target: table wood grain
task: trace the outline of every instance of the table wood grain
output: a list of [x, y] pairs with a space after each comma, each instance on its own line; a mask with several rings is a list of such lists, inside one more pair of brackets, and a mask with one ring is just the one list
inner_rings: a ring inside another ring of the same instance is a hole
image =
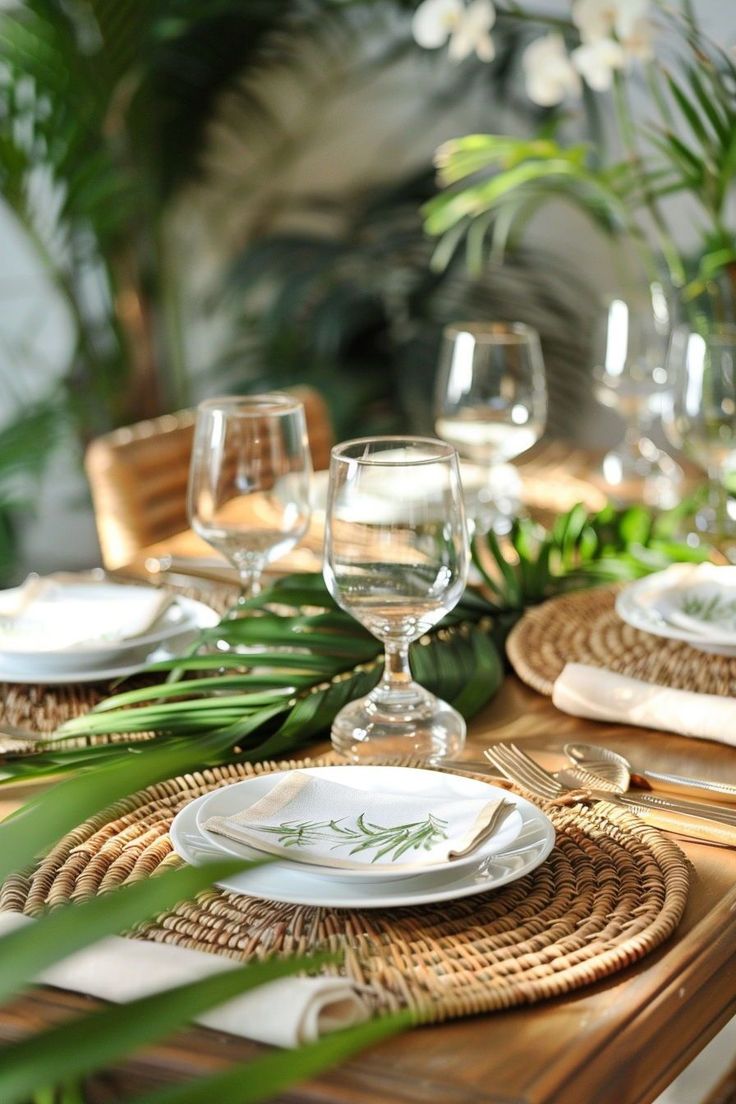
[[[415, 1029], [365, 1052], [337, 1069], [281, 1096], [280, 1100], [298, 1104], [421, 1104], [431, 1101], [444, 1104], [649, 1104], [736, 1011], [736, 850], [683, 841], [682, 845], [693, 865], [693, 884], [685, 916], [675, 936], [656, 952], [626, 971], [561, 999], [530, 1007]], [[488, 743], [514, 738], [551, 767], [561, 760], [560, 747], [570, 739], [583, 739], [618, 749], [636, 764], [736, 782], [736, 748], [618, 725], [588, 722], [559, 713], [551, 702], [510, 676], [495, 699], [472, 723], [466, 757], [472, 761]], [[149, 1048], [89, 1082], [89, 1101], [120, 1101], [134, 1092], [201, 1076], [254, 1056], [264, 1049], [247, 1041], [199, 1028], [180, 1033], [163, 1044]], [[52, 989], [39, 989], [24, 996], [0, 1013], [0, 1038], [16, 1039], [95, 1004], [90, 999]], [[8, 794], [4, 812], [14, 802]]]

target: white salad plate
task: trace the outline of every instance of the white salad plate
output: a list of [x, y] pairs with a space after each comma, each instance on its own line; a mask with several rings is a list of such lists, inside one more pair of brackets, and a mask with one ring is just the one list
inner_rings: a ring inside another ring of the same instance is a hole
[[[310, 768], [304, 768], [303, 773], [321, 777], [329, 781], [371, 793], [398, 794], [426, 797], [436, 802], [467, 799], [506, 800], [515, 804], [522, 800], [508, 791], [479, 780], [430, 770], [384, 766], [345, 765]], [[210, 831], [205, 826], [211, 816], [227, 817], [245, 810], [270, 792], [290, 771], [277, 771], [255, 777], [214, 790], [198, 808], [196, 822], [198, 831], [209, 845], [229, 855], [249, 860], [263, 858], [264, 852]], [[509, 848], [523, 830], [523, 816], [517, 808], [510, 812], [496, 832], [469, 855], [450, 861], [454, 871], [475, 867], [484, 859]], [[305, 871], [335, 880], [352, 882], [365, 881], [386, 881], [409, 876], [406, 869], [390, 870], [384, 862], [378, 870], [366, 866], [360, 869], [336, 868], [279, 858], [281, 866], [290, 870]], [[448, 861], [425, 864], [420, 871], [410, 871], [412, 876], [416, 873], [426, 874], [447, 870]]]
[[[386, 881], [367, 880], [347, 883], [324, 874], [316, 874], [301, 868], [302, 864], [292, 864], [277, 860], [218, 882], [219, 887], [229, 892], [277, 902], [322, 907], [368, 909], [419, 906], [481, 894], [516, 880], [538, 867], [548, 856], [554, 846], [555, 834], [551, 821], [530, 802], [514, 795], [514, 799], [522, 821], [520, 833], [507, 850], [487, 857], [461, 869], [450, 863], [437, 872], [416, 874]], [[226, 857], [221, 849], [212, 847], [196, 826], [199, 808], [210, 795], [204, 795], [186, 806], [175, 818], [169, 831], [174, 851], [189, 864], [199, 866]]]
[[[701, 651], [726, 656], [736, 656], [736, 632], [729, 629], [728, 612], [732, 605], [736, 610], [736, 567], [709, 565], [675, 564], [666, 569], [633, 582], [621, 590], [616, 599], [616, 611], [621, 618], [633, 627], [660, 637], [684, 642]], [[704, 611], [706, 616], [696, 616], [696, 610]], [[713, 616], [707, 620], [709, 607]]]
[[[176, 631], [167, 635], [164, 642], [148, 641], [140, 646], [127, 649], [119, 647], [113, 656], [107, 651], [95, 652], [70, 649], [66, 652], [15, 655], [6, 651], [0, 652], [0, 680], [25, 684], [37, 683], [51, 685], [100, 681], [123, 677], [138, 672], [150, 664], [175, 658], [195, 639], [201, 630], [215, 626], [220, 620], [219, 613], [203, 603], [179, 595], [176, 600]], [[130, 641], [137, 646], [139, 641]]]

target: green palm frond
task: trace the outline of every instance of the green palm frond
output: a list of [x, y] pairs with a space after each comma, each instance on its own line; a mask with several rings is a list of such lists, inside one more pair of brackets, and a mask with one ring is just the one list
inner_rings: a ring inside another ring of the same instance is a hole
[[494, 609], [504, 616], [507, 626], [529, 606], [570, 590], [607, 583], [630, 581], [664, 568], [675, 562], [702, 562], [709, 559], [711, 550], [705, 546], [693, 547], [675, 537], [679, 524], [694, 508], [692, 502], [684, 502], [681, 506], [658, 515], [641, 506], [618, 509], [610, 505], [592, 514], [580, 504], [558, 517], [549, 529], [526, 517], [514, 520], [507, 542], [502, 546], [493, 533], [473, 541], [473, 560], [489, 591]]
[[[336, 606], [319, 575], [297, 575], [279, 581], [251, 604], [251, 616], [226, 621], [201, 635], [202, 648], [221, 640], [242, 653], [197, 655], [154, 665], [150, 674], [175, 675], [177, 679], [113, 695], [88, 714], [65, 723], [36, 755], [6, 758], [2, 768], [8, 777], [84, 768], [95, 762], [116, 763], [126, 747], [135, 747], [145, 760], [149, 744], [130, 740], [137, 734], [157, 734], [152, 745], [198, 747], [202, 765], [224, 761], [262, 759], [282, 755], [327, 731], [337, 711], [354, 698], [370, 692], [383, 672], [380, 643]], [[487, 602], [470, 591], [433, 635], [412, 647], [412, 665], [421, 682], [471, 715], [493, 695], [503, 677], [499, 657], [481, 622], [490, 610]], [[111, 737], [111, 742], [99, 746], [79, 748], [80, 738]]]

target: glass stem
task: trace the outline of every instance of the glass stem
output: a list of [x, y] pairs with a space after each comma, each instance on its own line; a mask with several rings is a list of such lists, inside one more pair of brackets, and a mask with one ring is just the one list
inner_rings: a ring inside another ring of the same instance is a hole
[[393, 692], [405, 691], [413, 682], [409, 661], [409, 643], [385, 642], [385, 658], [384, 671], [381, 683], [382, 689]]
[[235, 602], [226, 613], [227, 618], [236, 618], [242, 615], [246, 610], [250, 599], [255, 597], [261, 592], [261, 571], [260, 567], [244, 566], [238, 563], [237, 567], [239, 584], [239, 593]]

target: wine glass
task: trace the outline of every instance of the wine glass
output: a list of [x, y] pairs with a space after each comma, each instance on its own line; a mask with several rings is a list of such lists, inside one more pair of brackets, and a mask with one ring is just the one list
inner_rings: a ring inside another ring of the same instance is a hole
[[324, 577], [333, 598], [386, 646], [383, 679], [368, 695], [345, 706], [336, 717], [331, 730], [334, 748], [354, 761], [369, 756], [416, 755], [429, 761], [459, 753], [464, 743], [466, 726], [461, 714], [413, 681], [409, 664], [409, 645], [431, 629], [461, 599], [467, 578], [469, 553], [458, 458], [454, 447], [433, 438], [375, 437], [349, 441], [332, 448], [326, 517]]
[[607, 298], [595, 321], [593, 336], [593, 363], [594, 393], [599, 402], [617, 412], [625, 423], [624, 436], [602, 459], [600, 473], [610, 495], [622, 503], [642, 501], [648, 505], [669, 508], [677, 504], [683, 474], [676, 462], [656, 445], [650, 436], [655, 419], [662, 414], [670, 387], [665, 360], [671, 321], [669, 305], [661, 287], [656, 284], [625, 288]]
[[198, 406], [188, 488], [188, 512], [191, 526], [197, 534], [227, 557], [237, 570], [241, 589], [239, 600], [233, 612], [236, 616], [248, 599], [258, 593], [264, 566], [291, 550], [304, 535], [309, 524], [311, 464], [303, 403], [284, 393], [207, 399]]
[[519, 479], [506, 463], [531, 447], [543, 433], [546, 416], [546, 392], [544, 366], [539, 337], [535, 330], [521, 323], [471, 323], [450, 324], [443, 332], [435, 399], [435, 428], [438, 436], [454, 445], [463, 461], [462, 473], [468, 513], [474, 529], [486, 531], [502, 522], [518, 504]]
[[729, 510], [728, 486], [733, 486], [736, 475], [736, 325], [703, 324], [698, 332], [685, 324], [672, 331], [667, 362], [673, 381], [673, 392], [670, 406], [662, 421], [670, 442], [706, 470], [710, 487], [710, 503], [695, 517], [697, 527], [710, 533], [716, 540], [731, 539], [736, 535], [736, 522]]

